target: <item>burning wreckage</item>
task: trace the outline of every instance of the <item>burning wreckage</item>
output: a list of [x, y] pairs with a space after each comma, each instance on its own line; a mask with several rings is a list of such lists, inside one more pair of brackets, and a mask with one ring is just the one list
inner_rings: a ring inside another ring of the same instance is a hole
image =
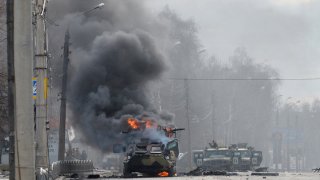
[[128, 123], [129, 127], [127, 131], [123, 131], [129, 138], [125, 144], [115, 144], [113, 147], [113, 153], [125, 153], [123, 164], [123, 174], [125, 177], [129, 177], [133, 175], [133, 173], [140, 173], [144, 175], [151, 176], [171, 177], [176, 175], [176, 171], [175, 167], [179, 154], [178, 140], [176, 138], [176, 132], [184, 129], [180, 128], [176, 128], [172, 126], [167, 126], [167, 127], [158, 125], [155, 121], [149, 119], [147, 120], [140, 120], [133, 118], [128, 118]]

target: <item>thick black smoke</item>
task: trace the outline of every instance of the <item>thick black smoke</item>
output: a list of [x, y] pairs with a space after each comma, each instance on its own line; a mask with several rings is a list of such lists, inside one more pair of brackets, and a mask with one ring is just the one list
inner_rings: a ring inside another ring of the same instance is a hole
[[127, 122], [127, 117], [131, 116], [135, 117], [143, 114], [147, 112], [153, 112], [146, 94], [147, 84], [149, 81], [157, 79], [166, 68], [163, 57], [156, 47], [151, 37], [144, 32], [134, 32], [130, 33], [120, 32], [115, 33], [104, 33], [95, 39], [91, 48], [87, 55], [85, 60], [74, 73], [71, 81], [69, 97], [69, 105], [73, 115], [72, 121], [74, 125], [80, 129], [83, 133], [87, 142], [89, 142], [93, 145], [97, 145], [102, 149], [107, 149], [114, 143], [122, 139], [124, 135], [120, 135], [121, 131], [128, 127]]
[[[155, 32], [150, 23], [150, 17], [146, 15], [140, 1], [105, 1], [106, 8], [89, 14], [76, 14], [83, 9], [92, 7], [101, 2], [97, 1], [56, 0], [52, 2], [52, 8], [56, 8], [64, 15], [59, 22], [62, 26], [69, 26], [72, 41], [71, 70], [68, 88], [68, 106], [71, 111], [70, 117], [73, 126], [80, 130], [85, 142], [103, 151], [109, 151], [114, 143], [123, 142], [131, 138], [145, 136], [161, 140], [162, 136], [155, 131], [150, 130], [143, 132], [126, 134], [120, 133], [128, 129], [127, 118], [132, 117], [142, 120], [144, 116], [153, 120], [166, 122], [174, 117], [167, 113], [159, 114], [154, 109], [148, 98], [148, 82], [159, 79], [167, 67], [165, 59], [156, 42], [159, 37], [154, 37]], [[55, 35], [62, 37], [63, 31], [56, 30]], [[72, 8], [67, 4], [73, 4]]]

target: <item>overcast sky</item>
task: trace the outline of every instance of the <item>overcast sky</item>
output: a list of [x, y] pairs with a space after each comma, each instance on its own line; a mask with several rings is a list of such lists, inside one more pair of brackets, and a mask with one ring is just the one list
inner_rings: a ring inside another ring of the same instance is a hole
[[[279, 72], [281, 78], [299, 78], [320, 77], [320, 0], [145, 0], [149, 9], [156, 13], [167, 5], [184, 19], [193, 19], [199, 28], [199, 37], [206, 50], [208, 55], [213, 55], [223, 61], [227, 61], [229, 57], [237, 47], [244, 47], [250, 56], [257, 61], [270, 65]], [[298, 99], [309, 99], [315, 97], [320, 97], [320, 80], [316, 81], [283, 81], [279, 92], [286, 97], [292, 96]]]

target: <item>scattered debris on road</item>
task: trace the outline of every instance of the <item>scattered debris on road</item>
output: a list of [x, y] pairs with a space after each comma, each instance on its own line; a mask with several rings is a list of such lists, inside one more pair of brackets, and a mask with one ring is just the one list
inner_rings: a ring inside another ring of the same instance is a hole
[[312, 169], [313, 172], [316, 173], [320, 172], [320, 168], [319, 168]]
[[184, 175], [189, 176], [204, 176], [202, 175], [208, 176], [212, 175], [213, 176], [236, 176], [239, 174], [236, 172], [231, 172], [220, 170], [213, 170], [211, 171], [202, 169], [201, 167], [197, 167], [197, 168], [189, 172], [184, 174]]
[[253, 172], [252, 171], [251, 176], [279, 176], [279, 173], [275, 172]]

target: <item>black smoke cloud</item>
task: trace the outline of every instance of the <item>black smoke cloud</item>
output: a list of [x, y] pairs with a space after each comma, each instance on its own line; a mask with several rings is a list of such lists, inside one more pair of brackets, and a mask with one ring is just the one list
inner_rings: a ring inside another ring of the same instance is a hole
[[127, 117], [131, 116], [136, 117], [147, 112], [153, 112], [151, 117], [157, 115], [153, 109], [146, 94], [147, 90], [147, 83], [160, 77], [166, 66], [163, 56], [157, 49], [151, 37], [146, 32], [134, 32], [130, 33], [120, 32], [114, 33], [104, 33], [96, 38], [93, 43], [92, 47], [85, 60], [73, 74], [71, 81], [69, 97], [69, 106], [73, 114], [72, 122], [84, 135], [86, 142], [103, 150], [107, 150], [111, 147], [113, 143], [123, 141], [126, 135], [121, 135], [121, 131], [127, 127]]
[[[71, 0], [67, 1], [57, 0], [52, 2], [51, 8], [56, 8], [58, 12], [54, 12], [62, 19], [58, 22], [63, 26], [69, 26], [72, 40], [71, 70], [68, 88], [68, 106], [71, 113], [69, 118], [76, 129], [80, 130], [84, 141], [88, 144], [105, 152], [110, 150], [114, 143], [124, 142], [129, 139], [135, 137], [147, 136], [159, 140], [163, 139], [160, 134], [151, 130], [126, 134], [120, 133], [124, 130], [128, 129], [127, 118], [132, 117], [140, 119], [147, 117], [154, 120], [166, 123], [172, 120], [173, 116], [168, 113], [159, 114], [152, 106], [148, 97], [148, 83], [159, 79], [168, 66], [164, 57], [156, 42], [159, 37], [155, 36], [156, 32], [152, 27], [150, 22], [152, 19], [147, 15], [139, 1], [105, 1], [106, 9], [88, 14], [78, 14], [76, 13], [88, 7], [92, 7], [100, 1], [81, 1]], [[63, 31], [58, 30], [52, 33], [58, 37], [63, 37]], [[73, 4], [74, 6], [69, 6], [66, 4]]]

